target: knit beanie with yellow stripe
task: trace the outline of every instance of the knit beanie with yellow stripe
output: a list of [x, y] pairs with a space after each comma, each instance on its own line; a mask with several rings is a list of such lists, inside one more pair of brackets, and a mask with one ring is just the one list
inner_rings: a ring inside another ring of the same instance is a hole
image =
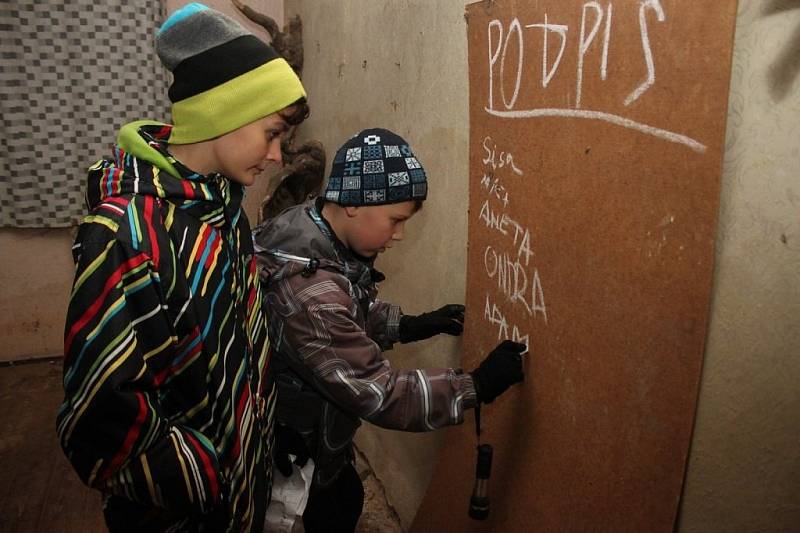
[[231, 18], [202, 4], [190, 3], [177, 10], [165, 21], [156, 34], [155, 47], [161, 61], [173, 75], [173, 82], [168, 92], [172, 107], [173, 128], [169, 140], [169, 144], [188, 144], [213, 139], [285, 108], [307, 95], [295, 72], [273, 49]]

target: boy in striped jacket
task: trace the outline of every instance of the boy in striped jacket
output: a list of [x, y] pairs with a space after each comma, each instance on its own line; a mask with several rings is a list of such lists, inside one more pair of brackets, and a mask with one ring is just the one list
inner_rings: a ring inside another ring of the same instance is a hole
[[111, 159], [101, 160], [90, 168], [86, 198], [90, 212], [81, 225], [73, 249], [77, 269], [65, 327], [64, 401], [57, 415], [57, 432], [64, 451], [84, 483], [104, 493], [104, 515], [110, 531], [261, 531], [270, 494], [275, 388], [271, 373], [270, 350], [249, 224], [241, 208], [244, 190], [269, 163], [281, 164], [280, 141], [290, 125], [300, 123], [308, 114], [304, 90], [294, 71], [275, 51], [230, 18], [201, 4], [188, 4], [167, 19], [156, 34], [156, 49], [163, 63], [175, 75], [168, 94], [172, 103], [172, 126], [144, 120], [122, 127]]

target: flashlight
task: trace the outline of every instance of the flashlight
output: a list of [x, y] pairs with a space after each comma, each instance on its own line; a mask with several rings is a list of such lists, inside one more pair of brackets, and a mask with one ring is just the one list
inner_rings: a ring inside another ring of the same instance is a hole
[[476, 479], [475, 483], [470, 501], [468, 513], [470, 517], [476, 520], [484, 520], [488, 517], [490, 508], [489, 506], [490, 502], [488, 492], [489, 486], [489, 479], [491, 472], [492, 455], [493, 451], [492, 446], [488, 444], [477, 445]]

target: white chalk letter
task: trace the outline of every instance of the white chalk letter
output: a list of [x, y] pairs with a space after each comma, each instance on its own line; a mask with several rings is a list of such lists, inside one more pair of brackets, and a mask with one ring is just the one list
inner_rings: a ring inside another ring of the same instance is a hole
[[664, 22], [666, 19], [665, 14], [659, 0], [643, 0], [640, 5], [639, 16], [642, 43], [647, 69], [647, 79], [628, 96], [624, 102], [625, 106], [628, 106], [637, 99], [655, 83], [655, 71], [653, 58], [648, 33], [646, 11], [649, 7], [655, 11], [659, 22]]
[[[579, 48], [576, 89], [576, 100], [575, 109], [580, 108], [581, 102], [582, 83], [583, 71], [583, 62], [584, 56], [595, 37], [599, 29], [603, 16], [603, 11], [598, 2], [591, 1], [584, 4], [582, 14]], [[586, 38], [585, 27], [587, 8], [591, 8], [596, 12], [596, 17], [592, 29]]]
[[[521, 26], [519, 20], [515, 18], [510, 25], [503, 49], [500, 68], [501, 82], [501, 93], [506, 109], [511, 109], [515, 103], [519, 92], [521, 81], [523, 62], [523, 39]], [[505, 93], [504, 73], [507, 48], [512, 35], [515, 31], [517, 35], [518, 47], [518, 60], [517, 71], [513, 95], [510, 102], [506, 99]]]
[[[488, 108], [493, 110], [493, 68], [499, 55], [503, 36], [503, 27], [499, 20], [492, 20], [488, 25], [488, 60], [489, 58], [488, 79], [489, 84], [488, 91]], [[492, 51], [492, 28], [497, 27], [499, 31], [496, 50]]]
[[613, 7], [610, 3], [607, 5], [606, 22], [604, 37], [603, 52], [601, 66], [601, 79], [606, 81], [607, 75], [608, 51], [609, 47]]
[[[547, 87], [552, 78], [556, 73], [565, 49], [568, 29], [568, 26], [562, 25], [549, 24], [546, 12], [543, 24], [531, 24], [526, 26], [526, 28], [543, 28], [543, 48], [542, 71], [542, 86]], [[548, 35], [551, 31], [556, 33], [560, 36], [561, 42], [560, 50], [558, 56], [554, 62], [552, 67], [548, 70]]]

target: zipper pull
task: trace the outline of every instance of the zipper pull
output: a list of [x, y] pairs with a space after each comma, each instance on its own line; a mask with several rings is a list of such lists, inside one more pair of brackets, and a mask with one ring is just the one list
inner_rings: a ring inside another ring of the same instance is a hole
[[315, 258], [311, 258], [306, 266], [301, 273], [302, 277], [308, 278], [316, 272], [320, 264], [319, 260]]

